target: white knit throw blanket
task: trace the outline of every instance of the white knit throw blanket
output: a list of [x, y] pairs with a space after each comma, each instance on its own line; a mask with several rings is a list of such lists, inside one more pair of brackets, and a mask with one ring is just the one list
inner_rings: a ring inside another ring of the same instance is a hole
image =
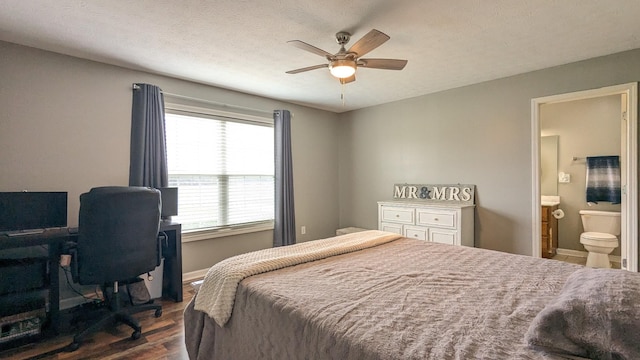
[[369, 230], [325, 239], [306, 242], [287, 246], [266, 249], [243, 254], [226, 259], [216, 264], [209, 269], [198, 291], [195, 301], [195, 309], [207, 313], [220, 327], [224, 326], [231, 316], [237, 287], [240, 281], [250, 276], [328, 257], [356, 251], [386, 243], [400, 238], [400, 235], [376, 230]]

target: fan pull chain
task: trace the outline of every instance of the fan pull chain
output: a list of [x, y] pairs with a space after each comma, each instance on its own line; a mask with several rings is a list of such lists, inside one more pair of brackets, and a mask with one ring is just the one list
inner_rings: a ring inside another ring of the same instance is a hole
[[341, 97], [342, 105], [344, 108], [345, 104], [345, 95], [344, 93], [345, 85], [342, 81], [341, 84]]

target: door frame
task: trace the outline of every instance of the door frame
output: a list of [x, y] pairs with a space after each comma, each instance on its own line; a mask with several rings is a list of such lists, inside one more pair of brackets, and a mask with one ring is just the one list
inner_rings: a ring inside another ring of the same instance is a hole
[[627, 95], [626, 110], [626, 125], [623, 121], [621, 129], [622, 144], [626, 144], [626, 148], [621, 150], [622, 159], [626, 165], [621, 171], [623, 185], [621, 202], [622, 218], [620, 242], [621, 250], [622, 268], [629, 271], [638, 272], [638, 266], [638, 165], [638, 83], [630, 83], [556, 95], [531, 99], [532, 159], [532, 207], [532, 257], [541, 257], [541, 201], [540, 178], [540, 107], [545, 104], [558, 103], [614, 95]]

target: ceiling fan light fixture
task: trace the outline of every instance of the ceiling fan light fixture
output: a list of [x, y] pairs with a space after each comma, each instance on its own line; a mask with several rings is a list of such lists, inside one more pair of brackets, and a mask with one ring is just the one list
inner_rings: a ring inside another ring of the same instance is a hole
[[336, 41], [340, 45], [340, 49], [336, 54], [332, 54], [326, 51], [299, 40], [294, 40], [288, 41], [291, 45], [322, 57], [327, 61], [322, 64], [315, 65], [288, 71], [285, 72], [288, 74], [296, 74], [312, 70], [329, 68], [331, 75], [339, 79], [340, 83], [344, 85], [355, 81], [355, 73], [358, 67], [365, 67], [371, 69], [402, 70], [407, 63], [407, 60], [395, 59], [371, 58], [361, 58], [390, 39], [390, 37], [376, 29], [372, 29], [348, 49], [344, 49], [349, 40], [351, 35], [347, 32], [341, 31], [336, 34]]
[[334, 77], [342, 79], [342, 78], [346, 78], [350, 77], [355, 73], [356, 69], [356, 63], [354, 60], [346, 59], [338, 59], [331, 62], [329, 66], [330, 72]]

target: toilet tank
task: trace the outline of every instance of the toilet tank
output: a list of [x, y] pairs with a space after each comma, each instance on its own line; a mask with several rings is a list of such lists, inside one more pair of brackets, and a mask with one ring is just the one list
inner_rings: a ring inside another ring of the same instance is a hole
[[619, 236], [621, 232], [621, 212], [588, 210], [581, 210], [580, 213], [584, 230], [586, 232], [598, 232], [611, 234], [617, 236]]

